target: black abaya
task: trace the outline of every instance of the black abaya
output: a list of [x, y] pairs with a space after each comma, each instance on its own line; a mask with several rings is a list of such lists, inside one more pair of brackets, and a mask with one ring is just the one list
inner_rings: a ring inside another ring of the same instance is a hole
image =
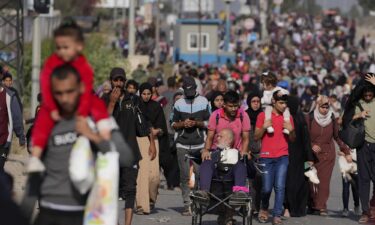
[[[309, 185], [307, 177], [306, 178], [304, 174], [305, 170], [304, 165], [306, 161], [313, 161], [313, 155], [311, 147], [308, 129], [305, 120], [304, 116], [300, 110], [295, 111], [289, 105], [291, 113], [293, 117], [295, 126], [296, 138], [295, 142], [289, 142], [289, 161], [287, 177], [286, 183], [285, 200], [285, 208], [289, 209], [290, 215], [293, 217], [300, 217], [306, 215], [306, 209], [308, 201], [309, 195]], [[288, 104], [293, 102], [293, 100], [289, 99]]]

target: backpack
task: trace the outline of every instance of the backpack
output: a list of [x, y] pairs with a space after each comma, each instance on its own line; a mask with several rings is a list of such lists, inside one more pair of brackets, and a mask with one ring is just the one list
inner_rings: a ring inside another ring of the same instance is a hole
[[[219, 123], [219, 121], [220, 117], [218, 112], [216, 115], [216, 128]], [[243, 115], [241, 111], [240, 114], [240, 119], [242, 125], [243, 119]], [[241, 132], [242, 134], [242, 131]]]

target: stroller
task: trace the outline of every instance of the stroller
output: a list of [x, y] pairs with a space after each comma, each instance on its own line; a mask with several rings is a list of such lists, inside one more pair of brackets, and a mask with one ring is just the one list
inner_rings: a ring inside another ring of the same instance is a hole
[[[195, 194], [198, 189], [199, 191], [199, 182], [196, 182], [193, 191], [189, 194], [192, 201], [191, 205], [192, 217], [192, 225], [201, 225], [203, 216], [207, 214], [215, 214], [220, 215], [226, 210], [230, 210], [235, 215], [242, 217], [242, 225], [252, 225], [252, 217], [253, 215], [251, 194], [246, 197], [239, 199], [233, 199], [232, 187], [234, 184], [234, 179], [226, 176], [231, 170], [234, 165], [224, 164], [220, 161], [220, 152], [216, 150], [215, 154], [219, 154], [219, 160], [215, 160], [216, 175], [211, 182], [211, 189], [208, 193], [210, 199], [208, 203], [199, 197], [201, 196]], [[246, 156], [239, 160], [244, 160], [247, 167], [248, 177], [253, 176], [255, 168], [251, 161]], [[194, 155], [185, 155], [186, 158], [192, 160], [200, 165], [202, 162], [200, 152], [199, 152]], [[249, 182], [247, 182], [247, 186], [249, 187]]]

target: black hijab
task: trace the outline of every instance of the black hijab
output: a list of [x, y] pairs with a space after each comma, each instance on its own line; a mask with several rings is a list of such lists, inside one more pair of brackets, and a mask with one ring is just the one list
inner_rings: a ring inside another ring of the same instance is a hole
[[223, 93], [218, 91], [214, 91], [213, 93], [212, 91], [211, 100], [210, 98], [211, 107], [211, 111], [213, 112], [218, 109], [215, 105], [214, 103], [215, 99], [219, 96], [223, 96], [224, 98], [224, 94]]
[[142, 83], [139, 88], [140, 100], [140, 102], [139, 107], [143, 114], [150, 123], [151, 121], [152, 126], [155, 127], [157, 118], [157, 113], [161, 107], [159, 104], [151, 99], [147, 102], [144, 101], [142, 97], [143, 90], [144, 91], [149, 89], [152, 94], [152, 85], [149, 83]]
[[297, 115], [299, 108], [300, 104], [299, 103], [299, 98], [294, 96], [288, 96], [288, 100], [287, 104], [288, 108], [289, 106], [290, 114], [295, 117]]
[[[169, 161], [170, 155], [168, 133], [166, 121], [163, 109], [161, 105], [157, 102], [151, 99], [147, 102], [143, 101], [142, 96], [141, 97], [139, 107], [147, 121], [150, 123], [153, 128], [160, 128], [163, 132], [163, 134], [158, 136], [159, 150], [159, 163], [164, 164]], [[140, 96], [144, 90], [150, 90], [152, 94], [152, 85], [149, 83], [142, 83], [139, 89]]]
[[256, 111], [251, 108], [251, 100], [255, 97], [259, 97], [257, 98], [261, 99], [261, 97], [260, 93], [256, 92], [250, 92], [247, 98], [248, 109], [246, 111], [250, 119], [251, 123], [251, 127], [254, 128], [256, 123], [257, 117], [262, 111], [262, 107], [260, 106], [261, 107], [257, 110]]

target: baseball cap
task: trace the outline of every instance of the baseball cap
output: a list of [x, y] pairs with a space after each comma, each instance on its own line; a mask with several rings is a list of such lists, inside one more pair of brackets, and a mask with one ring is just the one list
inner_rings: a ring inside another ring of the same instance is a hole
[[185, 96], [189, 98], [190, 97], [194, 97], [196, 94], [196, 90], [197, 86], [195, 82], [194, 78], [193, 78], [189, 76], [184, 78], [183, 79], [183, 85], [182, 87], [184, 91]]
[[111, 70], [110, 75], [110, 80], [113, 80], [117, 78], [124, 78], [122, 79], [126, 80], [126, 74], [124, 70], [124, 69], [117, 67], [115, 67]]

